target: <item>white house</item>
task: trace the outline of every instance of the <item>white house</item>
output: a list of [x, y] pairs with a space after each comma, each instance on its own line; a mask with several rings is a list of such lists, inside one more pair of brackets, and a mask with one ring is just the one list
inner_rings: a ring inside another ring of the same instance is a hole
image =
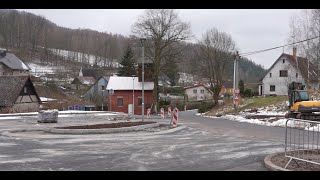
[[296, 56], [296, 48], [293, 48], [293, 55], [282, 53], [280, 56], [268, 70], [262, 78], [259, 87], [259, 95], [288, 95], [288, 87], [289, 83], [293, 82], [293, 81], [301, 83], [304, 85], [307, 85], [308, 80], [309, 82], [308, 88], [318, 89], [319, 87], [317, 77], [316, 69], [314, 65], [305, 58], [300, 57]]
[[193, 101], [206, 100], [213, 99], [213, 95], [212, 91], [207, 88], [203, 85], [201, 84], [200, 84], [192, 86], [183, 88], [185, 89], [185, 94], [187, 95], [188, 99], [188, 101]]
[[30, 68], [24, 63], [16, 56], [12, 53], [4, 51], [0, 51], [0, 76], [28, 76], [29, 74]]

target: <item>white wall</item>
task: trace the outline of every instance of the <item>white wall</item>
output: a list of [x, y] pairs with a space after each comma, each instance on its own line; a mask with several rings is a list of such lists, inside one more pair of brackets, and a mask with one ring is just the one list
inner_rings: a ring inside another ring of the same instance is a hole
[[[197, 86], [199, 87], [194, 87], [186, 89], [185, 92], [187, 94], [188, 98], [189, 101], [198, 100], [206, 100], [211, 99], [213, 98], [211, 93], [203, 86]], [[195, 95], [193, 91], [195, 88], [197, 91], [197, 92]], [[204, 90], [204, 94], [201, 94], [201, 90]]]
[[[266, 75], [263, 79], [262, 81], [263, 85], [263, 90], [262, 94], [265, 95], [288, 95], [288, 84], [292, 82], [293, 81], [303, 83], [301, 84], [306, 85], [305, 81], [302, 77], [301, 73], [294, 68], [289, 61], [289, 60], [282, 56], [281, 55], [280, 59], [274, 66]], [[288, 70], [288, 77], [280, 77], [280, 70]], [[275, 90], [274, 92], [270, 92], [270, 85], [275, 85]], [[298, 73], [298, 78], [296, 78], [296, 73]], [[285, 61], [283, 64], [283, 59], [285, 59]], [[272, 73], [272, 75], [270, 78], [270, 73]]]
[[[21, 70], [13, 70], [9, 68], [2, 63], [0, 63], [0, 76], [6, 75], [7, 76], [26, 76], [30, 74], [29, 71], [23, 70], [19, 71]], [[6, 74], [3, 74], [4, 73]]]
[[14, 104], [12, 108], [12, 113], [16, 113], [31, 112], [35, 112], [39, 111], [39, 106], [40, 106], [38, 102], [34, 103], [26, 103]]

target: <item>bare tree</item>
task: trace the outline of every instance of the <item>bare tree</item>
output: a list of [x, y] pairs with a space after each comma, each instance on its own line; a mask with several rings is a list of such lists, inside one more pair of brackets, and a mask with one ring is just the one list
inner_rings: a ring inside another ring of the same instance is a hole
[[235, 49], [235, 43], [230, 35], [224, 32], [219, 31], [215, 28], [208, 30], [204, 35], [203, 33], [202, 38], [199, 42], [200, 46], [198, 53], [198, 55], [200, 62], [200, 66], [204, 77], [208, 77], [211, 85], [211, 89], [213, 92], [213, 97], [216, 103], [218, 102], [219, 93], [220, 93], [225, 77], [226, 66], [232, 58], [231, 54]]
[[[302, 10], [298, 15], [294, 15], [291, 19], [290, 24], [290, 35], [288, 40], [291, 44], [293, 42], [311, 38], [313, 37], [320, 36], [320, 10], [318, 9], [313, 9], [311, 10]], [[297, 44], [298, 49], [297, 49], [299, 54], [301, 54], [301, 56], [305, 56], [310, 62], [314, 63], [317, 67], [317, 73], [319, 76], [320, 72], [320, 51], [319, 53], [320, 45], [320, 38], [315, 38], [317, 39], [310, 40], [306, 42]]]
[[154, 86], [153, 95], [155, 111], [157, 112], [158, 104], [158, 88], [157, 90], [158, 82], [158, 77], [160, 73], [161, 69], [161, 65], [164, 58], [165, 52], [172, 48], [173, 44], [189, 39], [191, 37], [190, 24], [181, 21], [176, 11], [171, 9], [151, 9], [145, 11], [143, 15], [139, 17], [138, 21], [133, 25], [132, 32], [139, 37], [148, 39], [145, 47], [146, 49], [146, 57], [153, 61], [153, 66]]

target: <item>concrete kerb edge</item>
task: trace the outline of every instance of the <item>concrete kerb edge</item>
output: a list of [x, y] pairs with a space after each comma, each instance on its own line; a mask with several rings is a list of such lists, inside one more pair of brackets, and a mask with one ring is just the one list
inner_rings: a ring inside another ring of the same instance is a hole
[[158, 123], [154, 123], [150, 124], [143, 125], [128, 127], [118, 128], [114, 128], [96, 129], [60, 129], [52, 128], [44, 130], [44, 132], [56, 134], [102, 134], [115, 133], [119, 133], [126, 132], [144, 130], [142, 129], [157, 127], [161, 125]]
[[280, 153], [274, 153], [269, 155], [264, 158], [264, 163], [266, 167], [270, 170], [275, 171], [292, 171], [287, 169], [286, 169], [276, 165], [272, 163], [271, 158], [275, 156], [275, 155], [282, 154], [284, 153], [282, 152]]
[[45, 127], [43, 128], [37, 128], [21, 129], [16, 129], [6, 130], [0, 131], [0, 133], [1, 135], [11, 137], [10, 133], [11, 134], [12, 133], [23, 132], [38, 131], [46, 131], [44, 130], [49, 129]]
[[[6, 130], [0, 131], [0, 134], [4, 136], [12, 137], [11, 133], [21, 132], [36, 131], [42, 131], [47, 132], [45, 131], [51, 129], [49, 128], [35, 128], [33, 129], [22, 129]], [[186, 128], [188, 126], [182, 125], [171, 129], [158, 132], [152, 132], [143, 134], [146, 135], [156, 135], [167, 134], [175, 132]], [[133, 136], [131, 135], [118, 133], [116, 133], [112, 135], [115, 136], [113, 135], [122, 136]], [[111, 135], [113, 133], [106, 133], [104, 134], [109, 134]], [[54, 134], [59, 134], [57, 133], [51, 133]], [[70, 135], [72, 135], [71, 133]]]

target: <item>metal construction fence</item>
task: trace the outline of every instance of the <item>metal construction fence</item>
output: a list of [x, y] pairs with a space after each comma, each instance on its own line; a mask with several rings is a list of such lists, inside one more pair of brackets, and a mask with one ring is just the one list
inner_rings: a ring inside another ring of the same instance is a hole
[[299, 166], [297, 161], [301, 161], [315, 164], [320, 165], [320, 152], [319, 148], [320, 144], [320, 122], [297, 119], [289, 119], [286, 121], [285, 138], [285, 156], [290, 159], [284, 168], [288, 166], [292, 160]]

